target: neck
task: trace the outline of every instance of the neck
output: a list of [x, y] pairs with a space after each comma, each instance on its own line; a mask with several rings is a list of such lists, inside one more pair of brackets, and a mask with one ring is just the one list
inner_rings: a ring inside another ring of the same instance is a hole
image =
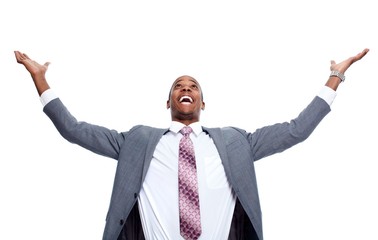
[[195, 122], [199, 122], [199, 115], [195, 114], [197, 115], [190, 113], [192, 114], [181, 114], [171, 115], [171, 119], [172, 121], [176, 121], [181, 123], [185, 125], [190, 125], [190, 124]]
[[187, 126], [193, 123], [198, 122], [199, 122], [198, 118], [197, 120], [190, 119], [192, 120], [180, 119], [172, 119], [172, 121], [180, 122], [181, 123]]

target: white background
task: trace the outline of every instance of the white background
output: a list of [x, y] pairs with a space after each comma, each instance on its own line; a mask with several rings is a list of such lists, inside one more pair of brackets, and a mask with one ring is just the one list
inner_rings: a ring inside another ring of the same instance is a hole
[[295, 117], [314, 97], [328, 78], [330, 60], [341, 61], [369, 47], [370, 52], [346, 72], [346, 82], [340, 86], [331, 112], [321, 123], [308, 140], [284, 152], [256, 162], [256, 166], [262, 206], [265, 240], [328, 240], [343, 239], [378, 240], [377, 149], [377, 55], [378, 41], [376, 32], [378, 19], [374, 1], [363, 0], [355, 1], [336, 0], [322, 1], [277, 0], [263, 1], [169, 1], [165, 0], [153, 1], [12, 0], [1, 2], [0, 9], [1, 150], [0, 155], [0, 239], [10, 240], [17, 239], [101, 239], [112, 188], [116, 161], [96, 155], [64, 140], [45, 115], [30, 77], [24, 67], [16, 63], [13, 50], [21, 50], [40, 63], [51, 62], [47, 75], [50, 85], [77, 119], [124, 131], [138, 123], [167, 128], [171, 117], [165, 106], [170, 86], [175, 78], [184, 74], [192, 75], [202, 84], [206, 106], [201, 118], [203, 125], [210, 127], [233, 125], [251, 131], [261, 126], [289, 120]]

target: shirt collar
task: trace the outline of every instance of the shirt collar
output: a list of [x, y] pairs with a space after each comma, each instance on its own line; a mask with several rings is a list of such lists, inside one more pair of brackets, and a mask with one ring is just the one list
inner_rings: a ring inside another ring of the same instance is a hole
[[[172, 121], [169, 130], [177, 134], [185, 125], [182, 123], [176, 121]], [[189, 125], [193, 130], [193, 133], [197, 136], [203, 131], [200, 122], [195, 122]]]

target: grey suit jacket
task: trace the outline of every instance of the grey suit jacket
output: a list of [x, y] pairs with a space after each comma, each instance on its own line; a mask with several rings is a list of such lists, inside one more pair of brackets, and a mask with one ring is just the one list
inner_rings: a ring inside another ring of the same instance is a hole
[[[78, 121], [74, 118], [59, 99], [55, 99], [44, 107], [44, 111], [52, 121], [62, 136], [69, 141], [79, 145], [95, 153], [118, 160], [110, 205], [106, 220], [106, 224], [103, 236], [103, 240], [130, 239], [144, 239], [136, 203], [142, 184], [147, 172], [156, 146], [160, 139], [168, 130], [139, 125], [125, 132], [119, 132], [100, 126]], [[219, 152], [227, 177], [237, 197], [237, 202], [229, 239], [263, 239], [261, 212], [254, 166], [254, 161], [285, 150], [307, 138], [319, 123], [330, 111], [329, 105], [321, 98], [315, 97], [309, 105], [295, 118], [289, 122], [285, 122], [263, 127], [251, 133], [238, 128], [231, 127], [221, 128], [202, 128], [212, 138]]]

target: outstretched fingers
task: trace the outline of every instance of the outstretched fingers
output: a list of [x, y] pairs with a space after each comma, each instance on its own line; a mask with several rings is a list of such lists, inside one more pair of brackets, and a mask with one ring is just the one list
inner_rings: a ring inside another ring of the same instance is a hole
[[14, 51], [16, 59], [18, 63], [22, 64], [25, 59], [30, 59], [26, 54], [22, 53], [19, 51]]
[[351, 58], [352, 63], [353, 63], [361, 59], [368, 53], [369, 49], [367, 48], [364, 49], [364, 50], [355, 56]]
[[28, 55], [19, 51], [14, 51], [17, 62], [18, 63], [24, 65], [27, 70], [34, 76], [39, 75], [44, 75], [47, 70], [48, 66], [49, 66], [50, 62], [46, 62], [46, 63], [42, 65], [31, 59], [30, 58]]
[[361, 59], [369, 52], [369, 49], [367, 48], [366, 47], [363, 51], [354, 56], [350, 57], [339, 63], [337, 63], [333, 60], [332, 59], [330, 69], [332, 70], [336, 70], [342, 73], [344, 73], [352, 64]]

